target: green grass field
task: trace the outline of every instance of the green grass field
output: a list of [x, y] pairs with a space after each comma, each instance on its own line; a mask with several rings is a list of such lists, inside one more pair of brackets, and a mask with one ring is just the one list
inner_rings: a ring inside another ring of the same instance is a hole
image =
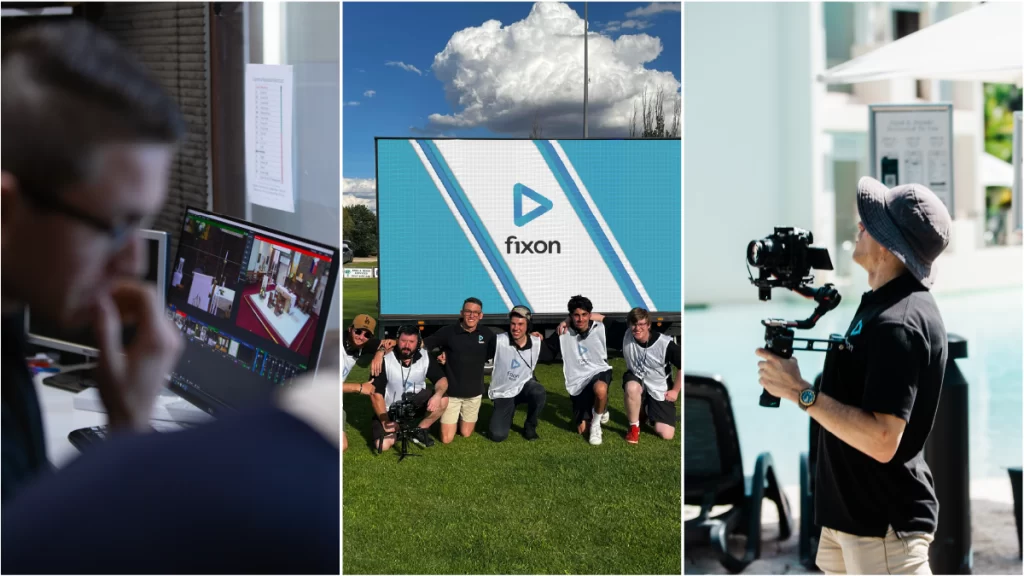
[[[611, 421], [604, 428], [604, 444], [595, 448], [572, 430], [570, 401], [564, 386], [560, 364], [541, 365], [535, 374], [549, 392], [538, 430], [541, 440], [529, 443], [519, 435], [525, 416], [525, 405], [516, 412], [510, 439], [497, 445], [483, 436], [493, 408], [485, 397], [475, 435], [468, 439], [457, 437], [451, 445], [441, 445], [434, 426], [435, 448], [413, 451], [424, 455], [398, 463], [397, 452], [377, 455], [369, 449], [372, 410], [367, 396], [344, 395], [349, 449], [343, 456], [343, 572], [347, 574], [565, 574], [569, 573], [620, 574], [681, 573], [681, 526], [680, 509], [681, 429], [672, 442], [659, 439], [644, 425], [639, 445], [628, 445], [623, 438], [627, 428], [621, 384], [624, 361], [615, 357], [610, 399]], [[377, 280], [347, 279], [343, 283], [344, 327], [358, 312], [376, 314]], [[355, 367], [348, 381], [369, 380], [367, 368]]]

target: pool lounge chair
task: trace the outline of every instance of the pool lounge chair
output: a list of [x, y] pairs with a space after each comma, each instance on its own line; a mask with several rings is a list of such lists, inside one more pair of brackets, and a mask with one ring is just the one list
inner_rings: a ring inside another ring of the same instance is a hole
[[[766, 452], [758, 456], [752, 478], [745, 477], [736, 427], [728, 393], [721, 378], [687, 373], [684, 379], [685, 403], [685, 450], [684, 457], [685, 490], [684, 501], [685, 505], [700, 506], [699, 516], [685, 522], [686, 541], [709, 541], [722, 565], [732, 573], [739, 573], [761, 555], [761, 507], [764, 497], [774, 502], [778, 510], [780, 522], [780, 540], [787, 540], [791, 534], [792, 521], [789, 504], [777, 481], [771, 456]], [[743, 557], [731, 555], [728, 544], [730, 535], [747, 536]], [[712, 517], [712, 507], [731, 504], [731, 509]]]

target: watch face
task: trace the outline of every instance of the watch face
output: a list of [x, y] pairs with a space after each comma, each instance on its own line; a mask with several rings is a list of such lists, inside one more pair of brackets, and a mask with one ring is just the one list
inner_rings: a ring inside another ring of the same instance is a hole
[[800, 400], [803, 404], [807, 405], [813, 402], [815, 398], [815, 394], [814, 394], [813, 390], [808, 389], [803, 391], [800, 396]]

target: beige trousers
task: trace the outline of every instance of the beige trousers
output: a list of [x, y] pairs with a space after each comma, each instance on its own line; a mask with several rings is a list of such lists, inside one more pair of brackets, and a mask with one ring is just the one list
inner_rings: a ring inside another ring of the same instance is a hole
[[827, 574], [932, 574], [929, 563], [929, 547], [934, 538], [932, 534], [911, 534], [902, 538], [898, 536], [890, 526], [884, 538], [856, 536], [825, 527], [822, 530], [817, 553], [816, 564]]

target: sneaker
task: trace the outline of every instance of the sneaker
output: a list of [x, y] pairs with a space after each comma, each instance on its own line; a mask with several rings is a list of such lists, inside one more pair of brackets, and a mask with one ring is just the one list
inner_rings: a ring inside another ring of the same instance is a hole
[[412, 439], [413, 443], [425, 448], [434, 447], [434, 442], [428, 431], [423, 430], [423, 432], [416, 434]]
[[522, 434], [525, 439], [529, 441], [534, 441], [540, 439], [536, 432], [535, 428], [529, 427], [525, 427]]
[[590, 444], [596, 446], [602, 444], [602, 430], [600, 420], [600, 418], [595, 418], [592, 420], [589, 441]]
[[627, 443], [632, 444], [638, 444], [639, 440], [640, 433], [639, 426], [632, 425], [634, 426], [630, 426], [629, 430], [625, 437]]
[[601, 419], [600, 420], [602, 425], [608, 423], [610, 419], [610, 413], [606, 408], [606, 411], [601, 415]]

